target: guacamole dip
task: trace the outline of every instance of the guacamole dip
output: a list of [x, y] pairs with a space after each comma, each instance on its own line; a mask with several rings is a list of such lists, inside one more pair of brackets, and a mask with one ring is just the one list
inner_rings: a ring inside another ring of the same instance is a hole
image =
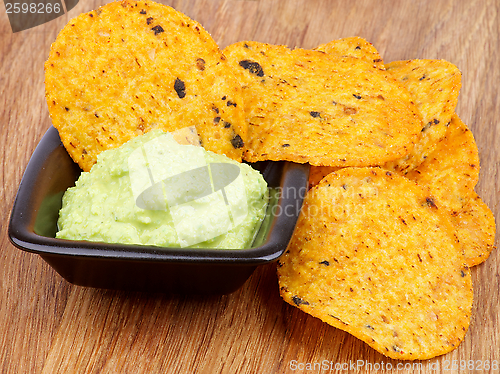
[[197, 146], [178, 144], [170, 133], [155, 130], [131, 140], [120, 147], [102, 152], [90, 172], [82, 172], [74, 187], [68, 189], [63, 196], [63, 204], [59, 214], [57, 238], [131, 244], [137, 244], [170, 247], [190, 247], [238, 249], [249, 247], [265, 215], [268, 196], [266, 183], [261, 174], [246, 164], [240, 163]]

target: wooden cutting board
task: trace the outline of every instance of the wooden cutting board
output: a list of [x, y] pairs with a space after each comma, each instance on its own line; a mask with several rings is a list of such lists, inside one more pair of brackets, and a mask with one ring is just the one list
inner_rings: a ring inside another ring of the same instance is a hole
[[[0, 223], [0, 372], [5, 373], [179, 373], [396, 372], [448, 373], [465, 372], [498, 372], [500, 364], [500, 270], [500, 255], [495, 250], [487, 262], [472, 269], [475, 300], [471, 325], [464, 342], [454, 351], [439, 358], [414, 363], [391, 360], [379, 354], [357, 339], [316, 319], [285, 303], [279, 297], [274, 264], [260, 267], [240, 290], [225, 296], [176, 296], [119, 292], [76, 287], [66, 282], [37, 256], [21, 252], [10, 244], [7, 233], [9, 215], [22, 174], [36, 145], [51, 124], [44, 99], [43, 64], [59, 30], [73, 17], [102, 5], [106, 1], [82, 0], [68, 15], [32, 29], [12, 34], [4, 8], [0, 7], [0, 131], [1, 156]], [[497, 86], [500, 81], [500, 9], [496, 0], [415, 1], [241, 0], [164, 1], [199, 22], [207, 29], [222, 48], [235, 41], [250, 40], [310, 48], [337, 38], [358, 35], [372, 42], [387, 62], [400, 59], [427, 58], [447, 59], [462, 70], [462, 89], [456, 111], [474, 133], [481, 157], [481, 176], [476, 191], [499, 218], [498, 198], [500, 193], [500, 99]]]

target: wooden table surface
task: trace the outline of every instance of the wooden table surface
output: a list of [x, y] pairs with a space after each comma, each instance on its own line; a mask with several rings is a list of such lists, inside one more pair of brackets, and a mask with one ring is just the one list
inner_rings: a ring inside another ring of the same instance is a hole
[[[198, 373], [375, 372], [378, 367], [384, 372], [473, 372], [466, 370], [449, 370], [471, 360], [485, 372], [499, 372], [493, 361], [500, 365], [500, 325], [499, 275], [500, 254], [495, 250], [487, 262], [473, 269], [474, 293], [475, 300], [471, 325], [464, 342], [454, 351], [442, 357], [418, 363], [416, 370], [398, 370], [397, 365], [406, 363], [387, 359], [345, 332], [329, 326], [284, 303], [279, 296], [274, 265], [259, 267], [239, 291], [223, 296], [178, 296], [121, 292], [84, 288], [69, 284], [38, 256], [20, 251], [11, 244], [7, 235], [8, 220], [18, 185], [33, 150], [51, 124], [44, 96], [43, 64], [60, 29], [73, 17], [102, 5], [106, 1], [83, 0], [68, 14], [46, 24], [15, 34], [11, 32], [4, 6], [0, 6], [0, 175], [1, 179], [0, 200], [0, 373]], [[499, 219], [498, 197], [500, 193], [500, 98], [497, 86], [500, 81], [500, 4], [498, 0], [380, 0], [376, 1], [280, 0], [182, 0], [165, 2], [201, 23], [221, 47], [240, 40], [252, 40], [308, 48], [342, 37], [359, 35], [372, 42], [386, 61], [417, 58], [445, 59], [457, 65], [462, 72], [462, 87], [456, 112], [472, 130], [478, 145], [481, 161], [480, 181], [476, 189]]]

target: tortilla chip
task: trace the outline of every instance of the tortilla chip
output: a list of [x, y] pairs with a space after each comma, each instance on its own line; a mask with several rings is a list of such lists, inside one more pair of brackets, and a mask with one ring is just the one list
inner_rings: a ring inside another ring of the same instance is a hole
[[324, 177], [333, 172], [342, 169], [338, 167], [320, 166], [311, 166], [310, 169], [309, 178], [308, 182], [309, 186], [308, 187], [309, 189], [317, 185]]
[[350, 37], [334, 40], [328, 43], [320, 45], [313, 50], [323, 51], [328, 54], [337, 56], [338, 57], [345, 57], [349, 56], [359, 58], [374, 65], [380, 69], [385, 70], [383, 59], [379, 53], [371, 43], [360, 37], [356, 36], [354, 37]]
[[457, 67], [449, 62], [442, 60], [410, 60], [392, 62], [385, 65], [387, 71], [391, 74], [408, 89], [422, 116], [424, 126], [420, 139], [410, 153], [402, 159], [388, 163], [385, 168], [403, 173], [413, 170], [427, 158], [434, 150], [437, 144], [445, 135], [456, 106], [461, 85], [461, 74]]
[[461, 211], [471, 198], [474, 192], [473, 190], [479, 179], [479, 158], [477, 146], [472, 133], [455, 113], [452, 118], [447, 135], [437, 146], [436, 150], [416, 169], [408, 173], [407, 177], [428, 190], [437, 205], [449, 210], [452, 215]]
[[126, 0], [107, 4], [95, 11], [83, 14], [72, 20], [61, 32], [52, 46], [45, 68], [46, 97], [51, 118], [68, 152], [83, 170], [88, 171], [96, 161], [97, 154], [106, 149], [117, 147], [136, 136], [156, 128], [171, 132], [185, 127], [196, 126], [203, 146], [207, 149], [240, 161], [246, 136], [241, 89], [215, 42], [200, 24], [167, 6], [151, 2]]
[[465, 252], [466, 262], [469, 267], [477, 265], [485, 261], [495, 247], [494, 245], [496, 230], [495, 219], [493, 214], [486, 204], [484, 203], [478, 195], [474, 193], [473, 197], [459, 214], [452, 217], [452, 221], [456, 227], [458, 239], [462, 248]]
[[473, 295], [470, 272], [464, 262], [465, 258], [453, 234], [453, 227], [436, 206], [430, 202], [428, 193], [413, 182], [395, 173], [379, 168], [345, 168], [330, 174], [307, 193], [290, 246], [278, 263], [280, 292], [285, 301], [333, 326], [349, 332], [386, 356], [397, 359], [425, 359], [444, 354], [456, 348], [464, 338], [470, 320]]
[[357, 166], [376, 165], [402, 157], [409, 152], [420, 135], [421, 118], [407, 91], [387, 73], [360, 59], [352, 57], [335, 58], [323, 52], [298, 49], [291, 50], [286, 47], [254, 42], [241, 42], [230, 45], [223, 51], [242, 86], [249, 134], [243, 159], [252, 162], [267, 160], [284, 160], [320, 166]]

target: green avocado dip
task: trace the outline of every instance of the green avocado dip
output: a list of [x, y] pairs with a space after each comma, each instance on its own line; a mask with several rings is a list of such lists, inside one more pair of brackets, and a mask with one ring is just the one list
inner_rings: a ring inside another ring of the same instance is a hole
[[59, 214], [57, 238], [115, 243], [148, 245], [164, 247], [185, 247], [231, 249], [249, 248], [265, 216], [268, 199], [267, 185], [261, 174], [248, 165], [205, 150], [201, 147], [177, 144], [171, 133], [155, 130], [133, 139], [118, 148], [102, 152], [90, 172], [82, 172], [74, 187], [69, 188], [64, 194], [62, 207]]

